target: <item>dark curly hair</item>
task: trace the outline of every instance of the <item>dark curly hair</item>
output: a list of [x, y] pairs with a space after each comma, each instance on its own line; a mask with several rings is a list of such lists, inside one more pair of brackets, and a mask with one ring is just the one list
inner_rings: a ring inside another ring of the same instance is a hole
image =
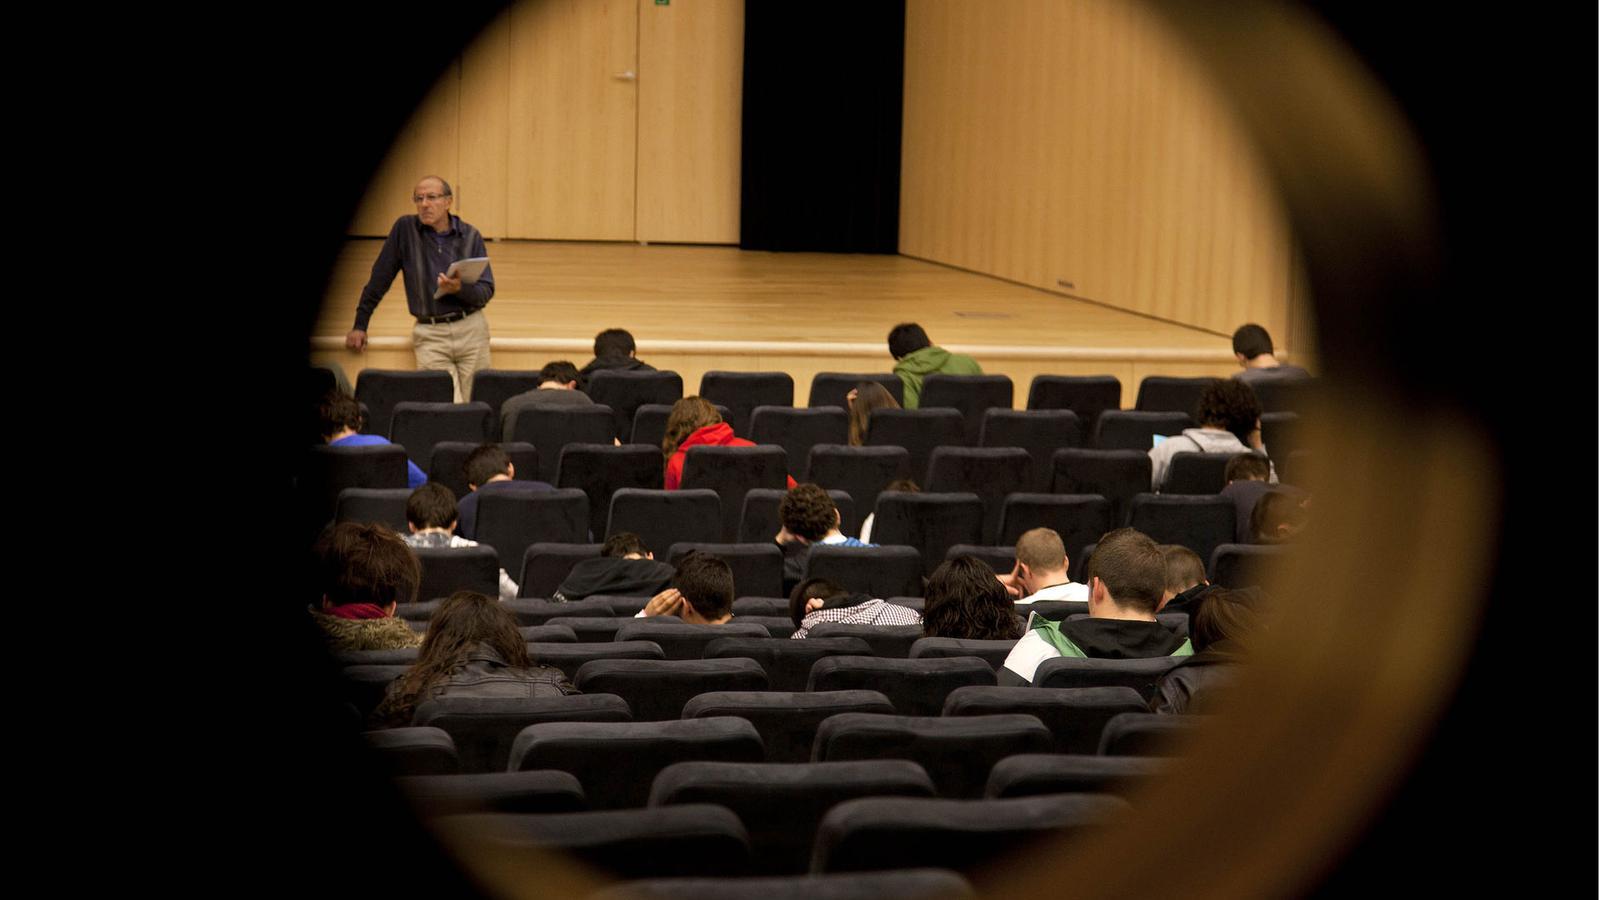
[[1243, 443], [1248, 443], [1249, 434], [1256, 429], [1262, 412], [1262, 407], [1253, 390], [1248, 384], [1237, 379], [1215, 379], [1200, 395], [1195, 419], [1202, 426], [1222, 427], [1233, 434]]
[[1013, 601], [988, 564], [975, 556], [963, 555], [944, 562], [931, 575], [925, 594], [924, 636], [982, 640], [1014, 640], [1024, 635], [1023, 623], [1014, 612]]
[[826, 490], [814, 483], [803, 483], [789, 490], [780, 501], [778, 512], [781, 525], [791, 533], [809, 542], [821, 541], [838, 524], [838, 511]]

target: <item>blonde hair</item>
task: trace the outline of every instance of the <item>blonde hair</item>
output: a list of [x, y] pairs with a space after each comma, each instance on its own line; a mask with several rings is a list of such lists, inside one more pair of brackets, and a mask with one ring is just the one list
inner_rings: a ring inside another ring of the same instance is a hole
[[850, 446], [861, 446], [865, 444], [870, 414], [875, 410], [885, 408], [900, 409], [900, 405], [889, 391], [877, 382], [860, 382], [855, 389], [857, 395], [849, 410], [849, 423], [848, 442]]

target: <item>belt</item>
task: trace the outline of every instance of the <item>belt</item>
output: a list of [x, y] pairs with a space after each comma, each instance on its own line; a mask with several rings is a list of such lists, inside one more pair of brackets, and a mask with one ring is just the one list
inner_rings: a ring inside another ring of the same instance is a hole
[[444, 315], [436, 316], [422, 316], [417, 318], [418, 324], [426, 324], [433, 325], [449, 323], [463, 319], [477, 311], [478, 310], [460, 311]]

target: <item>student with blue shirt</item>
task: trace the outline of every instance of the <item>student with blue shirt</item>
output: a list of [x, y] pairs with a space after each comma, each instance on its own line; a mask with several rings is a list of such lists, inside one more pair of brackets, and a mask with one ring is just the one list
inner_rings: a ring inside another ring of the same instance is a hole
[[[359, 404], [354, 398], [342, 393], [332, 392], [325, 399], [319, 409], [322, 436], [330, 446], [353, 447], [387, 445], [392, 443], [381, 436], [358, 433], [363, 421]], [[408, 481], [407, 487], [414, 489], [427, 482], [427, 475], [408, 457], [407, 461]]]
[[774, 539], [784, 553], [784, 590], [787, 595], [803, 578], [807, 559], [812, 545], [832, 545], [852, 547], [876, 547], [840, 532], [840, 513], [825, 489], [813, 483], [804, 483], [791, 488], [780, 502], [778, 512], [781, 527]]

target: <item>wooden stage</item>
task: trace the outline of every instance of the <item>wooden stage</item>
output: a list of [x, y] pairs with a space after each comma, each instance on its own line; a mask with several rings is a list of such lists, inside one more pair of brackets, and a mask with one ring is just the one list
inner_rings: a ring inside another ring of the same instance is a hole
[[[988, 373], [1009, 375], [1016, 386], [1014, 405], [1025, 407], [1029, 383], [1035, 374], [1115, 374], [1123, 383], [1123, 407], [1132, 407], [1140, 378], [1153, 374], [1226, 376], [1236, 371], [1228, 337], [909, 257], [748, 251], [726, 246], [654, 245], [504, 240], [489, 243], [497, 290], [489, 308], [494, 369], [538, 369], [552, 359], [569, 359], [580, 367], [590, 360], [593, 335], [606, 327], [625, 327], [635, 335], [641, 360], [682, 374], [686, 393], [696, 392], [702, 373], [715, 369], [788, 371], [795, 379], [797, 403], [804, 404], [812, 375], [821, 371], [890, 371], [886, 334], [899, 321], [920, 322], [936, 345], [973, 355]], [[343, 345], [359, 294], [382, 242], [377, 239], [350, 239], [336, 264], [310, 345], [313, 362], [341, 364], [353, 383], [360, 368], [415, 368], [410, 346], [411, 320], [398, 277], [372, 319], [366, 353], [347, 351]]]

